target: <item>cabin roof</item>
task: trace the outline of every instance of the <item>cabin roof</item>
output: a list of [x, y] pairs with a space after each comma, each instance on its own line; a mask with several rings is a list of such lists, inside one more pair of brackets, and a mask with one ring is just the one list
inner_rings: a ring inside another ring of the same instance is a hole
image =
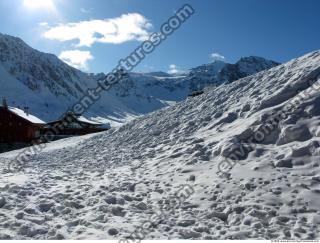
[[78, 116], [80, 117], [76, 117], [77, 120], [81, 122], [87, 123], [93, 125], [104, 125], [101, 123], [92, 121], [88, 119], [83, 116]]
[[45, 122], [33, 115], [29, 114], [28, 114], [24, 111], [20, 109], [13, 107], [8, 107], [8, 110], [20, 117], [34, 124], [46, 124]]
[[[90, 120], [87, 118], [83, 116], [79, 115], [73, 115], [73, 116], [76, 122], [77, 121], [81, 123], [97, 126], [105, 126], [106, 124], [99, 122], [97, 122]], [[49, 122], [48, 124], [51, 124], [59, 122], [63, 120], [63, 117], [62, 119]]]

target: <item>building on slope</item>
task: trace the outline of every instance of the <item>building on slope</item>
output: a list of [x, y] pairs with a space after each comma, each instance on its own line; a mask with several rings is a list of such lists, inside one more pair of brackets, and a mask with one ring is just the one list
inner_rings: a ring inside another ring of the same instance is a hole
[[55, 134], [52, 139], [54, 140], [67, 137], [83, 135], [100, 132], [110, 129], [110, 125], [92, 121], [88, 119], [81, 115], [71, 113], [67, 113], [58, 120], [47, 123], [43, 130], [43, 134], [52, 132], [50, 131], [56, 131], [50, 134]]
[[27, 109], [23, 110], [18, 108], [12, 107], [7, 106], [6, 100], [3, 98], [3, 103], [0, 107], [0, 150], [7, 149], [4, 147], [13, 147], [18, 148], [32, 143], [32, 142], [40, 137], [41, 131], [45, 124], [45, 122], [34, 116], [30, 114]]

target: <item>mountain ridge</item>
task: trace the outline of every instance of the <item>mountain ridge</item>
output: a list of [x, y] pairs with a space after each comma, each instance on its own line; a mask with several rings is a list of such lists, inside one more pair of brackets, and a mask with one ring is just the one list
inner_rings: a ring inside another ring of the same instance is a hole
[[[29, 46], [21, 38], [0, 34], [0, 83], [3, 88], [0, 95], [6, 97], [11, 106], [29, 106], [31, 112], [43, 120], [49, 121], [58, 118], [84, 94], [86, 90], [97, 85], [97, 79], [102, 79], [104, 74], [88, 74], [69, 66], [54, 55], [38, 51]], [[220, 63], [202, 65], [193, 69], [187, 74], [177, 77], [164, 72], [142, 73], [128, 73], [128, 76], [112, 87], [110, 91], [103, 93], [101, 98], [85, 115], [94, 120], [102, 122], [109, 122], [114, 125], [118, 125], [134, 118], [165, 107], [184, 100], [190, 92], [212, 85], [220, 85], [228, 80], [231, 71], [227, 71], [223, 81], [217, 77], [219, 72], [228, 64]], [[272, 67], [278, 64], [267, 65], [269, 60], [261, 59], [253, 69], [240, 74], [244, 76]]]

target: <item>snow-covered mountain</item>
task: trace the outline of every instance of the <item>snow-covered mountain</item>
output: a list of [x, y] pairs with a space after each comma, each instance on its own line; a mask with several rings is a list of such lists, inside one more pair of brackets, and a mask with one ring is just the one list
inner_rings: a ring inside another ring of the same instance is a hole
[[[162, 72], [146, 73], [130, 73], [110, 90], [110, 93], [118, 97], [131, 109], [136, 111], [141, 114], [144, 114], [184, 100], [186, 99], [188, 95], [194, 91], [201, 90], [209, 86], [217, 86], [234, 81], [236, 77], [242, 78], [279, 65], [280, 64], [263, 58], [253, 57], [246, 58], [243, 58], [235, 64], [228, 64], [224, 62], [218, 61], [200, 66], [192, 69], [187, 74], [178, 76]], [[97, 79], [102, 79], [104, 74], [99, 74], [94, 77]], [[153, 105], [146, 105], [150, 103]], [[139, 101], [140, 105], [136, 102]]]
[[2, 68], [8, 71], [8, 73], [30, 89], [31, 90], [37, 93], [41, 93], [43, 91], [48, 91], [58, 97], [64, 97], [67, 99], [71, 96], [79, 99], [85, 91], [83, 88], [86, 84], [88, 76], [80, 71], [69, 66], [59, 60], [55, 55], [42, 53], [30, 47], [20, 39], [18, 38], [0, 34], [0, 59]]
[[[1, 210], [0, 239], [116, 239], [128, 237], [154, 239], [318, 239], [320, 230], [320, 65], [320, 51], [316, 51], [287, 63], [228, 84], [207, 88], [203, 94], [134, 120], [123, 126], [99, 134], [52, 142], [41, 152], [29, 157], [22, 166], [24, 173], [7, 170], [16, 166], [16, 157], [22, 151], [15, 151], [0, 155], [0, 192], [0, 206]], [[181, 199], [177, 192], [181, 191], [188, 184], [189, 193]], [[148, 221], [153, 227], [143, 227]]]
[[[43, 53], [31, 48], [20, 39], [15, 37], [0, 34], [0, 74], [1, 96], [6, 97], [8, 103], [12, 106], [23, 107], [28, 106], [31, 113], [36, 115], [45, 121], [53, 120], [59, 117], [66, 111], [68, 107], [75, 103], [84, 93], [90, 87], [94, 87], [96, 82], [91, 76], [69, 66], [56, 57], [55, 55]], [[117, 100], [108, 94], [105, 94], [103, 99], [113, 105], [125, 110], [125, 106], [120, 104]], [[92, 114], [98, 111], [103, 112], [103, 109], [98, 109], [94, 106]]]
[[[30, 47], [20, 39], [12, 36], [0, 34], [0, 83], [1, 87], [0, 96], [6, 97], [9, 106], [20, 107], [29, 107], [31, 113], [46, 121], [54, 120], [59, 117], [82, 96], [87, 89], [95, 87], [98, 79], [103, 78], [104, 74], [95, 75], [84, 73], [64, 63], [54, 55], [40, 52]], [[278, 64], [261, 58], [241, 58], [241, 65], [235, 64], [238, 68], [229, 68], [234, 65], [221, 62], [216, 62], [195, 68], [183, 76], [173, 76], [163, 72], [145, 73], [131, 73], [108, 92], [104, 92], [101, 98], [85, 115], [94, 120], [104, 122], [109, 122], [113, 125], [117, 125], [142, 115], [176, 103], [185, 99], [189, 93], [195, 90], [202, 89], [207, 86], [217, 85], [234, 80], [234, 77], [244, 77], [274, 66]]]
[[253, 56], [249, 56], [251, 57], [244, 57], [234, 64], [226, 64], [219, 74], [218, 74], [216, 79], [220, 81], [218, 82], [225, 83], [229, 83], [234, 81], [251, 75], [260, 72], [260, 71], [269, 69], [278, 65], [279, 65], [279, 63], [259, 57]]
[[190, 80], [190, 90], [193, 91], [201, 90], [205, 87], [209, 86], [210, 85], [219, 85], [224, 83], [217, 79], [217, 75], [221, 72], [220, 71], [228, 64], [222, 61], [216, 61], [211, 63], [202, 65], [195, 68], [191, 69], [189, 74]]
[[250, 56], [242, 58], [234, 64], [230, 64], [220, 61], [216, 61], [212, 63], [203, 65], [192, 69], [189, 75], [189, 79], [191, 80], [190, 86], [190, 90], [193, 91], [200, 90], [208, 86], [217, 86], [225, 83], [229, 83], [234, 81], [251, 75], [259, 72], [265, 70], [272, 68], [280, 64], [279, 63], [259, 57]]

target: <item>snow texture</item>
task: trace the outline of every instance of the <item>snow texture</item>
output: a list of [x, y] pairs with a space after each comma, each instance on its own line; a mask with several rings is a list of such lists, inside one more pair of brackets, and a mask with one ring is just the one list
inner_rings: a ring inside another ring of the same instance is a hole
[[[179, 206], [145, 237], [149, 239], [319, 239], [320, 225], [320, 129], [320, 50], [271, 69], [231, 83], [206, 89], [204, 94], [134, 120], [122, 126], [102, 133], [52, 142], [44, 151], [29, 158], [22, 173], [11, 173], [5, 170], [20, 151], [14, 151], [0, 155], [0, 163], [2, 174], [0, 181], [0, 239], [111, 239], [127, 237], [162, 205], [171, 204], [166, 198], [175, 193], [183, 183], [194, 187], [195, 193]], [[218, 164], [225, 160], [229, 150], [240, 145], [241, 141], [268, 121], [269, 117], [300, 96], [301, 92], [305, 94], [295, 109], [288, 113], [262, 141], [255, 143], [251, 152], [243, 155], [227, 177], [219, 176]]]
[[37, 124], [45, 124], [45, 122], [34, 116], [28, 113], [27, 113], [23, 110], [17, 108], [11, 107], [7, 108], [12, 112], [24, 119], [32, 123]]

